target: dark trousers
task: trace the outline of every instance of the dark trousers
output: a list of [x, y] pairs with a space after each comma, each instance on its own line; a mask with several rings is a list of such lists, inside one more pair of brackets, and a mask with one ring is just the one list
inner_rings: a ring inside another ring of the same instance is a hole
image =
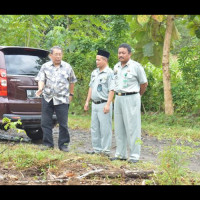
[[68, 130], [68, 114], [69, 104], [67, 104], [53, 105], [53, 100], [52, 100], [48, 103], [43, 97], [42, 99], [42, 114], [41, 125], [43, 132], [43, 144], [50, 147], [54, 147], [52, 132], [53, 126], [53, 121], [52, 117], [54, 112], [55, 110], [55, 112], [59, 126], [59, 132], [58, 143], [58, 147], [61, 149], [64, 145], [68, 145], [70, 141], [70, 136]]

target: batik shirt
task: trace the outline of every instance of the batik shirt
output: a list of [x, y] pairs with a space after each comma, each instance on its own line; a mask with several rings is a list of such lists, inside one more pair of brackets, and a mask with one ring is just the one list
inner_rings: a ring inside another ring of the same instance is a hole
[[47, 102], [50, 102], [53, 98], [53, 101], [54, 105], [65, 104], [69, 104], [69, 84], [77, 82], [77, 80], [73, 70], [71, 66], [67, 62], [61, 61], [61, 63], [60, 67], [56, 67], [54, 66], [52, 61], [46, 62], [48, 63], [43, 64], [38, 74], [35, 79], [37, 81], [43, 81], [45, 84], [42, 95]]

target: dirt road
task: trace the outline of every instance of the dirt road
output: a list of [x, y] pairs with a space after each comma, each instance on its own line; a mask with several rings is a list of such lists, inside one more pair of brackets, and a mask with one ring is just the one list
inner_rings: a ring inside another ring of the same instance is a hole
[[[158, 164], [158, 154], [165, 146], [170, 144], [170, 141], [166, 140], [159, 140], [155, 137], [149, 136], [147, 132], [146, 131], [142, 131], [142, 142], [143, 142], [141, 150], [141, 155], [140, 160], [142, 161], [146, 161], [156, 163]], [[70, 151], [80, 152], [83, 153], [87, 150], [92, 150], [91, 143], [91, 136], [89, 131], [79, 130], [73, 130], [69, 129], [71, 141], [70, 144]], [[193, 171], [200, 171], [200, 151], [199, 151], [195, 154], [196, 156], [191, 158], [190, 160], [189, 169]], [[23, 137], [25, 142], [31, 142], [29, 138], [23, 133], [14, 133], [10, 131], [7, 133], [3, 132], [8, 136], [13, 136]], [[57, 126], [53, 131], [53, 135], [55, 146], [57, 149], [58, 130]], [[114, 156], [116, 147], [114, 134], [113, 133], [111, 156]]]

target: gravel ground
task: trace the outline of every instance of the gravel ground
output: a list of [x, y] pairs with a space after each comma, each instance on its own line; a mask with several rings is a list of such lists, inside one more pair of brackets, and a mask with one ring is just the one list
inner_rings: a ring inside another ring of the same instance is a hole
[[[140, 160], [143, 161], [149, 161], [158, 164], [157, 159], [158, 161], [157, 157], [159, 152], [162, 151], [165, 146], [169, 145], [170, 141], [168, 140], [158, 140], [156, 137], [150, 136], [144, 131], [142, 131], [142, 141], [143, 143], [141, 149], [141, 153]], [[80, 153], [85, 153], [86, 150], [92, 150], [91, 141], [91, 136], [90, 132], [81, 130], [70, 130], [69, 128], [70, 138], [71, 138], [70, 147], [71, 151], [82, 152]], [[200, 171], [200, 151], [199, 151], [195, 154], [196, 156], [190, 159], [190, 163], [189, 166], [190, 170], [195, 171]], [[111, 157], [114, 157], [116, 146], [114, 133], [112, 139]], [[57, 147], [58, 132], [58, 128], [54, 128], [54, 139], [55, 147]]]
[[[149, 161], [158, 164], [157, 159], [158, 154], [166, 145], [170, 145], [168, 140], [158, 140], [157, 138], [150, 136], [144, 131], [142, 131], [142, 142], [143, 142], [141, 150], [141, 155], [140, 160], [143, 161]], [[89, 131], [79, 130], [73, 130], [69, 129], [70, 137], [71, 140], [69, 148], [70, 148], [70, 151], [85, 153], [86, 150], [92, 150], [91, 141], [91, 135]], [[10, 137], [12, 141], [16, 136], [19, 138], [23, 138], [24, 143], [25, 142], [30, 142], [31, 144], [31, 140], [24, 134], [26, 133], [19, 133], [11, 131], [4, 132], [0, 131], [0, 139], [3, 134], [5, 138], [4, 140], [9, 140]], [[189, 166], [190, 170], [195, 171], [200, 171], [200, 153], [199, 151], [195, 154], [196, 156], [190, 159], [190, 163]], [[58, 148], [57, 142], [58, 138], [58, 127], [53, 128], [53, 135], [55, 148]], [[111, 157], [113, 157], [114, 156], [116, 147], [114, 134], [113, 133], [112, 144], [111, 153]], [[39, 141], [38, 144], [41, 144], [42, 141]]]

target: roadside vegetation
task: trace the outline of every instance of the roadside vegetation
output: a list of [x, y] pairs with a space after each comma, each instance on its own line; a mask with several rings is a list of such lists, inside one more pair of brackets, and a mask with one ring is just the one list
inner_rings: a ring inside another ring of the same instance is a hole
[[71, 64], [78, 80], [75, 86], [74, 97], [69, 110], [69, 127], [73, 129], [90, 131], [90, 110], [86, 113], [82, 110], [87, 94], [91, 72], [96, 68], [95, 57], [98, 49], [106, 49], [110, 52], [109, 65], [112, 69], [118, 61], [117, 54], [118, 46], [122, 43], [127, 43], [131, 45], [133, 52], [132, 59], [142, 64], [145, 70], [149, 84], [145, 93], [142, 97], [142, 133], [160, 140], [166, 140], [170, 143], [158, 153], [158, 162], [141, 161], [133, 165], [123, 161], [110, 161], [107, 157], [99, 155], [90, 155], [77, 153], [75, 147], [68, 153], [64, 153], [58, 150], [41, 151], [38, 145], [21, 143], [0, 143], [0, 184], [19, 184], [86, 185], [200, 185], [200, 173], [189, 170], [188, 166], [190, 159], [199, 153], [200, 141], [200, 59], [199, 55], [200, 49], [200, 15], [174, 15], [169, 59], [169, 72], [168, 76], [171, 87], [173, 114], [166, 114], [164, 93], [165, 87], [163, 80], [164, 73], [162, 59], [163, 53], [163, 47], [166, 30], [168, 15], [0, 15], [0, 31], [1, 35], [0, 46], [22, 46], [46, 49], [48, 50], [55, 45], [61, 46], [64, 51], [64, 60]]
[[[163, 114], [152, 113], [142, 115], [142, 129], [145, 133], [156, 137], [161, 140], [166, 139], [170, 139], [170, 145], [165, 147], [158, 155], [158, 163], [154, 163], [149, 161], [141, 161], [136, 164], [130, 164], [125, 161], [115, 161], [111, 162], [108, 158], [102, 155], [90, 155], [82, 153], [78, 153], [74, 148], [68, 154], [55, 149], [53, 150], [41, 151], [39, 145], [34, 144], [16, 143], [1, 143], [0, 148], [0, 180], [2, 176], [2, 172], [7, 171], [9, 175], [0, 182], [1, 184], [22, 185], [89, 185], [200, 185], [200, 173], [190, 171], [188, 167], [189, 160], [199, 149], [199, 134], [198, 130], [200, 127], [199, 118], [190, 116], [167, 116]], [[69, 125], [70, 129], [79, 129], [89, 131], [90, 127], [90, 114], [79, 115], [69, 114]]]

